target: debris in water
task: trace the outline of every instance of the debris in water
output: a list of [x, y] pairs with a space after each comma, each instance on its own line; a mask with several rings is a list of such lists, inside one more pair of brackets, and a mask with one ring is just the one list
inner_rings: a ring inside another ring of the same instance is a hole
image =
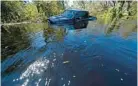
[[7, 46], [6, 46], [5, 49], [9, 47]]
[[129, 74], [125, 73], [123, 74], [127, 75]]
[[123, 78], [121, 78], [121, 81], [123, 81]]
[[70, 85], [70, 79], [68, 82], [68, 85]]
[[63, 64], [65, 64], [69, 63], [69, 61], [64, 61]]
[[77, 76], [73, 75], [73, 79], [74, 78]]
[[119, 72], [119, 69], [115, 69], [115, 70]]
[[60, 79], [63, 80], [63, 78]]
[[13, 79], [13, 82], [15, 82], [15, 79]]

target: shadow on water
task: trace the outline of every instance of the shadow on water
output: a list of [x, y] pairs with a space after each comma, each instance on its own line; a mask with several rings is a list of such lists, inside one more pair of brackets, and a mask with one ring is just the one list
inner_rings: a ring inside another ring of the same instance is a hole
[[[36, 86], [77, 86], [136, 86], [136, 58], [137, 54], [136, 43], [137, 45], [136, 36], [136, 31], [128, 29], [129, 30], [123, 29], [123, 24], [116, 30], [108, 30], [109, 36], [106, 35], [106, 30], [107, 25], [100, 24], [96, 21], [85, 21], [73, 24], [54, 25], [50, 25], [47, 23], [37, 23], [7, 26], [2, 26], [2, 64], [1, 68], [2, 78], [2, 86], [9, 86], [9, 84], [13, 86], [29, 86], [27, 85]], [[122, 36], [127, 33], [127, 37], [122, 37]], [[134, 23], [131, 20], [130, 23]]]

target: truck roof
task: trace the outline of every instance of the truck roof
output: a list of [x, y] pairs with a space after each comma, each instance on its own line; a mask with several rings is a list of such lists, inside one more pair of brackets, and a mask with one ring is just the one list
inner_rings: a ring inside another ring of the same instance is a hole
[[89, 11], [78, 9], [68, 9], [66, 10], [78, 11], [88, 12]]

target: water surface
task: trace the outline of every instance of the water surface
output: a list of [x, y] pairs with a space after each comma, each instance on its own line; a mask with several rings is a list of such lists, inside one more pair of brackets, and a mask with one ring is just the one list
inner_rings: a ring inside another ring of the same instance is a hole
[[90, 22], [81, 23], [74, 25], [65, 25], [63, 26], [49, 25], [46, 23], [39, 24], [37, 23], [17, 25], [7, 26], [2, 26], [2, 61], [1, 65], [2, 81], [2, 86], [10, 86], [8, 85], [15, 86], [136, 86], [137, 80], [136, 72], [137, 62], [137, 51], [136, 47], [137, 43], [136, 38], [137, 33], [132, 30], [127, 31], [123, 26], [116, 30], [110, 30], [110, 32], [106, 33], [106, 29], [107, 25], [101, 24], [96, 21], [88, 21]]

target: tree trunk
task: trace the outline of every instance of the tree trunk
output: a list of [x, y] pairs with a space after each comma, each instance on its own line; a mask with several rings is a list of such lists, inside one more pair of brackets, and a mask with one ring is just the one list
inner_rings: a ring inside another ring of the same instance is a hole
[[130, 9], [130, 5], [131, 1], [127, 1], [127, 5], [128, 3], [127, 8], [128, 16], [132, 15], [131, 14], [129, 10]]

